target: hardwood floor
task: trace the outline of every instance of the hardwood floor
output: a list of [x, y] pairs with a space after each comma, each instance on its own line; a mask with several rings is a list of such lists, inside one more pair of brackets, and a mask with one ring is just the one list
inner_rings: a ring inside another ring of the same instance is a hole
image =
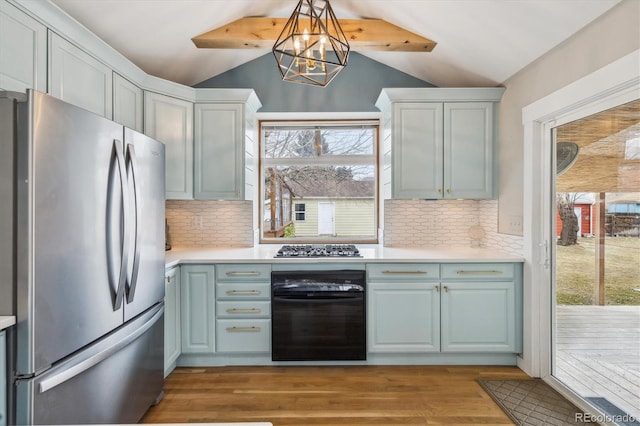
[[331, 367], [278, 366], [274, 367], [238, 367], [178, 368], [166, 379], [164, 399], [144, 416], [143, 423], [230, 422], [247, 422], [268, 421], [275, 425], [416, 425], [439, 424], [513, 424], [510, 420], [476, 382], [476, 378], [527, 378], [528, 376], [516, 367], [434, 366], [353, 366]]

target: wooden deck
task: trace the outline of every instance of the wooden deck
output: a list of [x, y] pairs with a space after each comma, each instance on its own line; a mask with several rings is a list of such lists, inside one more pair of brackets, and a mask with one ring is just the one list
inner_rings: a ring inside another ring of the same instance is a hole
[[640, 418], [640, 306], [578, 306], [558, 305], [556, 313], [556, 345], [555, 376], [582, 397], [603, 397], [637, 419]]

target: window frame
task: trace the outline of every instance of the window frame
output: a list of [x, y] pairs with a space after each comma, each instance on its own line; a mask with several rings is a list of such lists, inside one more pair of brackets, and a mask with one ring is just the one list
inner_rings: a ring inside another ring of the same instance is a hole
[[[338, 244], [343, 243], [378, 244], [379, 240], [380, 218], [381, 205], [382, 201], [380, 197], [381, 162], [379, 157], [381, 124], [378, 118], [328, 119], [291, 119], [283, 120], [266, 118], [258, 121], [258, 151], [259, 155], [258, 180], [258, 203], [257, 210], [260, 218], [265, 218], [265, 190], [264, 186], [265, 164], [269, 162], [265, 157], [265, 144], [264, 139], [265, 129], [276, 127], [295, 127], [308, 128], [323, 127], [339, 127], [367, 126], [375, 129], [373, 152], [371, 155], [373, 159], [372, 165], [374, 169], [374, 205], [373, 209], [374, 219], [374, 231], [371, 238], [363, 237], [331, 237], [323, 236], [302, 238], [298, 237], [291, 238], [281, 237], [265, 237], [265, 221], [261, 220], [259, 224], [259, 243], [264, 244], [271, 244], [275, 243], [286, 244], [314, 244], [319, 243]], [[294, 206], [291, 219], [295, 219], [296, 212]], [[324, 161], [320, 160], [315, 164], [322, 165]], [[305, 207], [305, 221], [307, 218], [306, 202]], [[342, 159], [349, 156], [336, 156]], [[292, 204], [300, 204], [292, 200]], [[295, 159], [289, 163], [296, 163]], [[354, 164], [361, 164], [357, 160]], [[358, 157], [354, 155], [354, 159]], [[323, 164], [331, 164], [327, 162]]]
[[[306, 221], [306, 203], [294, 203], [294, 209], [295, 221]], [[298, 205], [304, 207], [300, 210], [298, 210]], [[299, 219], [298, 216], [299, 214], [302, 215], [302, 219]]]

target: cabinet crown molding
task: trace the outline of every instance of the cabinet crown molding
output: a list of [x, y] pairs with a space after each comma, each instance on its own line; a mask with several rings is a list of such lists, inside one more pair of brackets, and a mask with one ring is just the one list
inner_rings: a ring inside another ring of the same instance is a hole
[[478, 101], [499, 102], [506, 88], [499, 87], [486, 88], [481, 88], [383, 88], [375, 104], [379, 109], [383, 109], [385, 105], [395, 102], [470, 102]]
[[197, 88], [195, 91], [195, 102], [198, 103], [212, 102], [221, 103], [243, 103], [247, 106], [255, 111], [256, 111], [263, 106], [253, 89], [209, 88]]

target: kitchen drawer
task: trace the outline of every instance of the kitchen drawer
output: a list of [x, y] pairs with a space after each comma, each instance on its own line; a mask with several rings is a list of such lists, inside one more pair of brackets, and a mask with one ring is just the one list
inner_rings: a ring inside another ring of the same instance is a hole
[[267, 264], [221, 264], [216, 266], [216, 281], [223, 281], [246, 282], [261, 281], [270, 282], [271, 278], [271, 265]]
[[464, 263], [460, 264], [442, 264], [442, 280], [467, 280], [471, 279], [476, 280], [513, 280], [515, 273], [515, 268], [513, 263]]
[[230, 318], [269, 318], [271, 314], [271, 306], [270, 301], [218, 301], [216, 304], [216, 312], [219, 319], [225, 317]]
[[269, 352], [271, 340], [271, 321], [268, 319], [240, 319], [236, 320], [226, 319], [219, 319], [216, 323], [217, 352]]
[[387, 264], [368, 264], [366, 268], [367, 272], [367, 280], [386, 281], [414, 281], [437, 280], [440, 276], [439, 264], [413, 263], [389, 263]]
[[249, 300], [258, 299], [270, 299], [271, 286], [271, 282], [259, 283], [261, 282], [251, 283], [224, 283], [218, 282], [216, 285], [216, 294], [218, 300], [231, 299], [236, 300], [251, 299]]

